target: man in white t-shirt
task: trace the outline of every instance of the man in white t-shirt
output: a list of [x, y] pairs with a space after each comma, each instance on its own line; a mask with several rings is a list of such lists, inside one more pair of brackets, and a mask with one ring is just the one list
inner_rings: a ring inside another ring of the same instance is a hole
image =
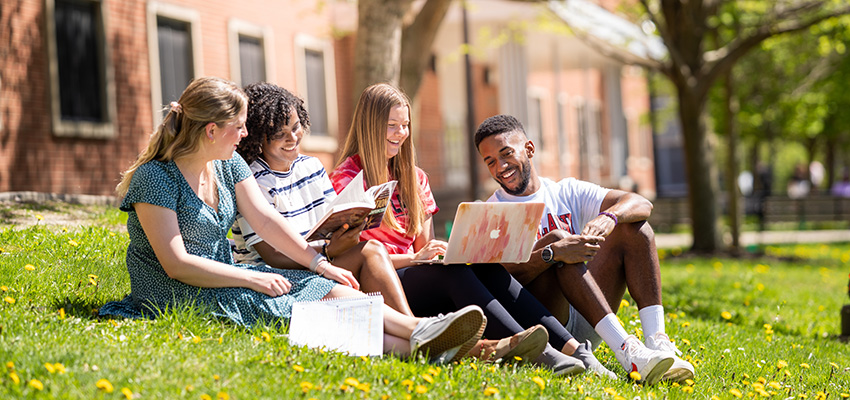
[[[646, 369], [641, 363], [652, 363], [658, 352], [672, 354], [673, 364], [663, 375], [663, 380], [682, 381], [694, 378], [694, 366], [676, 355], [682, 355], [665, 333], [659, 265], [653, 232], [647, 221], [653, 205], [639, 194], [604, 188], [592, 183], [570, 178], [558, 182], [539, 176], [530, 160], [534, 156], [535, 146], [527, 137], [521, 124], [513, 116], [497, 115], [482, 122], [475, 134], [475, 144], [492, 177], [501, 187], [487, 201], [526, 202], [541, 202], [546, 204], [538, 234], [538, 241], [529, 263], [505, 265], [512, 275], [539, 299], [567, 328], [579, 341], [590, 340], [595, 348], [603, 339], [614, 351], [626, 371]], [[646, 342], [645, 346], [636, 338], [627, 334], [612, 311], [617, 309], [627, 288], [637, 304]]]

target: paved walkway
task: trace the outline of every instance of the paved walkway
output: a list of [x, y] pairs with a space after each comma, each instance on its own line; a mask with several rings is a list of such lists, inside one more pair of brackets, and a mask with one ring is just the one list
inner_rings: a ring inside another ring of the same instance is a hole
[[[766, 244], [809, 243], [850, 242], [850, 230], [814, 230], [812, 231], [775, 231], [753, 232], [744, 232], [741, 236], [740, 240], [742, 246]], [[690, 234], [656, 234], [656, 243], [658, 248], [689, 248], [692, 244], [692, 238]], [[726, 238], [728, 243], [732, 240], [730, 238]]]

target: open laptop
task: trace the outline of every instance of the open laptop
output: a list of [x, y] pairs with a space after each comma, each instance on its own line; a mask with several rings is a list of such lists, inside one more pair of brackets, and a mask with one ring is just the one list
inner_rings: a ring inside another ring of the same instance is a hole
[[446, 252], [442, 259], [428, 260], [414, 260], [415, 263], [447, 264], [470, 263], [523, 263], [529, 260], [536, 238], [537, 231], [544, 208], [544, 203], [482, 202], [464, 202], [459, 204], [452, 228]]

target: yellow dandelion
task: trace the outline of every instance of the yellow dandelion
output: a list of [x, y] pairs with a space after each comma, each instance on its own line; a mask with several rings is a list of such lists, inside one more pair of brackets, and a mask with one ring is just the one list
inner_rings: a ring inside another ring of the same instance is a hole
[[94, 286], [97, 286], [98, 282], [98, 280], [97, 282], [98, 276], [93, 274], [88, 274], [88, 279], [90, 284]]
[[77, 247], [79, 245], [75, 240], [71, 239], [72, 240], [69, 240], [68, 244], [74, 247]]
[[54, 363], [53, 365], [56, 371], [60, 374], [64, 374], [66, 371], [65, 367], [63, 364], [59, 363]]
[[15, 304], [16, 300], [13, 298], [9, 296], [6, 296], [4, 299], [5, 302], [9, 304]]
[[693, 386], [695, 382], [691, 379], [686, 379], [685, 382], [688, 386]]
[[610, 388], [605, 388], [603, 391], [607, 394], [611, 396], [616, 396], [617, 394], [617, 393], [614, 389], [609, 387]]
[[767, 385], [770, 387], [776, 390], [778, 390], [782, 388], [781, 384], [777, 383], [779, 382], [772, 381]]
[[731, 313], [727, 311], [723, 311], [721, 314], [721, 317], [726, 320], [730, 320], [732, 318], [732, 314]]
[[678, 382], [672, 382], [671, 386], [675, 388], [675, 387], [679, 387], [680, 386]]
[[29, 386], [35, 389], [40, 391], [44, 389], [44, 386], [42, 382], [36, 379], [33, 379], [28, 382], [28, 384]]
[[269, 333], [264, 331], [264, 332], [261, 333], [261, 335], [264, 341], [269, 342], [271, 341], [271, 337]]
[[349, 377], [344, 380], [344, 382], [345, 384], [351, 386], [357, 386], [360, 382], [356, 379], [352, 377]]
[[810, 367], [811, 366], [807, 363], [802, 363], [801, 362], [800, 367], [804, 369], [809, 369]]
[[417, 385], [415, 391], [418, 394], [423, 394], [427, 392], [428, 390], [428, 388], [422, 385]]
[[40, 214], [35, 214], [35, 216], [38, 221], [41, 221], [45, 218]]
[[412, 387], [414, 383], [409, 379], [406, 379], [401, 382], [402, 387], [403, 386], [407, 386], [409, 391], [411, 387]]
[[830, 362], [829, 365], [835, 369], [839, 369], [839, 367], [836, 363], [832, 362]]
[[307, 393], [309, 391], [314, 388], [314, 386], [311, 382], [305, 381], [303, 381], [299, 384], [303, 393]]
[[7, 286], [3, 285], [1, 286], [0, 287], [0, 291], [7, 292], [9, 288]]
[[640, 381], [642, 378], [641, 374], [637, 371], [633, 371], [629, 373], [629, 377], [634, 381]]
[[687, 339], [681, 338], [682, 343], [688, 346], [692, 345], [691, 344], [691, 342]]
[[56, 372], [56, 370], [53, 364], [49, 363], [45, 363], [44, 365], [48, 372], [52, 374]]
[[15, 367], [13, 362], [11, 361], [7, 361], [5, 365], [7, 368], [8, 369], [13, 370], [14, 368]]
[[433, 368], [429, 368], [428, 371], [432, 376], [437, 376], [440, 374], [441, 370], [441, 368], [439, 367], [435, 368], [431, 367]]
[[230, 397], [228, 393], [223, 391], [221, 391], [217, 393], [216, 400], [230, 400]]
[[114, 389], [113, 385], [107, 380], [107, 379], [103, 378], [96, 382], [96, 387], [99, 389], [104, 391], [108, 393], [112, 393]]
[[476, 370], [477, 372], [478, 368], [477, 365], [474, 362], [469, 364], [471, 369]]
[[193, 336], [192, 341], [193, 343], [197, 344], [201, 342], [202, 340], [201, 338], [197, 336]]
[[714, 395], [709, 399], [712, 400], [721, 400], [718, 396]]
[[126, 387], [122, 387], [121, 392], [125, 397], [127, 400], [131, 400], [133, 397], [133, 393], [130, 389]]
[[212, 397], [209, 395], [205, 393], [200, 395], [200, 400], [212, 400]]
[[684, 322], [680, 325], [684, 328], [686, 328], [690, 326], [691, 325], [690, 322]]
[[532, 379], [533, 382], [539, 386], [541, 390], [544, 390], [545, 388], [545, 384], [544, 380], [540, 377], [538, 376], [534, 376]]
[[389, 384], [389, 380], [387, 379], [383, 379], [383, 381], [384, 385], [388, 385]]
[[64, 308], [60, 308], [58, 311], [59, 319], [64, 319], [65, 317], [65, 312]]
[[20, 383], [20, 379], [16, 372], [13, 371], [9, 373], [9, 376], [13, 383], [17, 385], [18, 384]]
[[29, 271], [33, 271], [35, 270], [35, 266], [31, 264], [26, 264], [24, 267], [25, 270]]
[[499, 390], [493, 387], [489, 386], [488, 387], [484, 389], [484, 395], [486, 396], [490, 396], [494, 395], [499, 394]]
[[214, 374], [213, 377], [213, 379], [217, 381], [220, 380], [220, 376], [218, 374]]
[[729, 391], [729, 392], [731, 395], [737, 398], [741, 398], [743, 395], [741, 391], [735, 388], [734, 388]]
[[839, 397], [840, 396], [842, 398], [850, 398], [850, 394], [846, 393], [840, 393]]
[[759, 283], [758, 285], [757, 283], [756, 289], [759, 291], [764, 291], [765, 287], [763, 284]]
[[804, 399], [809, 398], [807, 397], [809, 396], [804, 393], [800, 393], [798, 396], [799, 398]]
[[691, 386], [684, 386], [681, 388], [682, 392], [687, 393], [693, 393], [694, 388]]
[[356, 389], [363, 391], [364, 393], [368, 393], [370, 390], [368, 383], [361, 383], [358, 385], [356, 385]]
[[622, 299], [620, 304], [620, 308], [624, 308], [629, 307], [630, 304], [628, 300], [624, 299]]
[[779, 360], [777, 363], [777, 369], [781, 369], [787, 367], [787, 362], [783, 360]]
[[305, 369], [301, 366], [296, 364], [295, 366], [294, 364], [292, 368], [297, 372], [304, 372]]
[[218, 339], [218, 343], [221, 344], [223, 343], [223, 337], [219, 337]]
[[786, 369], [784, 371], [784, 375], [787, 377], [789, 377], [793, 374], [789, 371], [791, 370]]
[[434, 380], [432, 376], [428, 374], [421, 374], [420, 376], [426, 381], [429, 383], [433, 384]]
[[190, 392], [192, 392], [194, 390], [194, 386], [190, 384], [185, 386], [185, 391]]

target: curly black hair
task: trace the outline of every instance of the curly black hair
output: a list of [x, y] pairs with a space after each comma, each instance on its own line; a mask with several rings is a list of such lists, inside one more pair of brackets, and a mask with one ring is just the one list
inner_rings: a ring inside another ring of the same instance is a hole
[[259, 158], [262, 151], [261, 146], [264, 141], [279, 134], [282, 128], [290, 123], [290, 114], [292, 110], [296, 112], [304, 129], [308, 131], [310, 124], [309, 116], [304, 105], [304, 101], [287, 90], [272, 83], [260, 82], [248, 85], [243, 89], [248, 98], [248, 108], [246, 124], [248, 136], [242, 139], [237, 147], [237, 151], [245, 160], [249, 164]]
[[525, 134], [525, 130], [519, 121], [515, 117], [508, 115], [497, 115], [488, 118], [479, 125], [474, 135], [474, 142], [477, 148], [484, 139], [493, 135], [515, 131]]

